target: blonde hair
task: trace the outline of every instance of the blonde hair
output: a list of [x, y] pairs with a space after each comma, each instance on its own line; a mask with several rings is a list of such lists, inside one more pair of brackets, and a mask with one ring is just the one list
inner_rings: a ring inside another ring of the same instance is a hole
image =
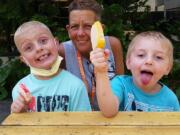
[[127, 59], [130, 57], [131, 53], [133, 50], [136, 44], [136, 41], [140, 39], [141, 38], [149, 38], [160, 41], [160, 43], [167, 47], [168, 47], [169, 53], [169, 59], [171, 67], [173, 66], [173, 46], [170, 40], [161, 33], [156, 31], [146, 31], [148, 32], [143, 32], [139, 34], [136, 35], [130, 43], [128, 49], [126, 56], [126, 60]]
[[24, 31], [33, 26], [34, 27], [40, 27], [47, 30], [52, 36], [52, 32], [50, 30], [45, 24], [38, 21], [30, 21], [26, 22], [19, 26], [15, 32], [14, 37], [14, 41], [17, 47], [17, 40], [18, 36], [20, 36]]

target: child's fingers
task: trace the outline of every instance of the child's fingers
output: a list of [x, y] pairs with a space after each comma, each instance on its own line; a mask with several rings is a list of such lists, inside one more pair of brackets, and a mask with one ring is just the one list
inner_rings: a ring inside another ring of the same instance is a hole
[[24, 90], [20, 88], [19, 92], [19, 96], [20, 94], [22, 101], [23, 99], [26, 104], [30, 103], [31, 99], [32, 101], [32, 96], [29, 92], [25, 92]]
[[107, 49], [105, 49], [104, 52], [104, 54], [106, 58], [106, 60], [108, 60], [110, 53], [111, 52]]
[[25, 103], [21, 101], [23, 100], [19, 97], [12, 103], [11, 108], [11, 112], [17, 113], [21, 112], [27, 108], [28, 107], [24, 104]]
[[97, 48], [91, 52], [90, 55], [90, 60], [94, 62], [95, 62], [99, 59], [101, 59], [105, 58], [104, 51], [103, 49]]
[[24, 103], [20, 102], [22, 101], [17, 100], [14, 105], [13, 107], [16, 113], [17, 112], [21, 112], [21, 109], [22, 111], [24, 107]]
[[90, 57], [91, 60], [93, 64], [98, 64], [106, 62], [104, 63], [106, 63], [108, 59], [109, 55], [109, 50], [105, 50], [99, 48], [95, 49], [95, 50], [91, 52]]
[[11, 113], [16, 113], [20, 112], [19, 106], [17, 105], [16, 101], [14, 101], [11, 106]]
[[90, 54], [90, 59], [94, 66], [96, 70], [97, 71], [101, 72], [105, 72], [107, 71], [108, 63], [109, 51], [108, 49], [104, 50], [104, 49], [97, 48], [93, 50]]

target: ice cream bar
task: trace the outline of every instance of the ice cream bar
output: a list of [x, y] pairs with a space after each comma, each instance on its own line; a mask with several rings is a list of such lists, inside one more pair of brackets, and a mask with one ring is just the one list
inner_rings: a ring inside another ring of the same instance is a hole
[[102, 26], [100, 22], [98, 21], [97, 21], [92, 25], [91, 32], [91, 39], [92, 47], [93, 49], [98, 48], [104, 48], [105, 46], [105, 40]]

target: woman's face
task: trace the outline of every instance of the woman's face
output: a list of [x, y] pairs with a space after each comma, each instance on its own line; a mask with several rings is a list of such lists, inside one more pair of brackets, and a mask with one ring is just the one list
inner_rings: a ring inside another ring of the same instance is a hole
[[92, 49], [92, 47], [90, 37], [91, 28], [93, 24], [96, 20], [96, 16], [94, 12], [90, 10], [74, 10], [70, 12], [69, 19], [69, 25], [66, 26], [70, 38], [74, 44], [76, 48], [79, 52], [84, 53], [89, 53]]

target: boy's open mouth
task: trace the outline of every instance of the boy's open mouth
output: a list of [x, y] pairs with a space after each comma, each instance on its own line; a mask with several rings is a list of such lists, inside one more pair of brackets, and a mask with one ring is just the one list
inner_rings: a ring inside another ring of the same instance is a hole
[[41, 56], [36, 60], [40, 62], [42, 61], [48, 57], [49, 57], [50, 54], [45, 54]]
[[150, 82], [153, 75], [153, 73], [151, 71], [143, 70], [141, 72], [141, 82], [145, 85], [146, 85]]

